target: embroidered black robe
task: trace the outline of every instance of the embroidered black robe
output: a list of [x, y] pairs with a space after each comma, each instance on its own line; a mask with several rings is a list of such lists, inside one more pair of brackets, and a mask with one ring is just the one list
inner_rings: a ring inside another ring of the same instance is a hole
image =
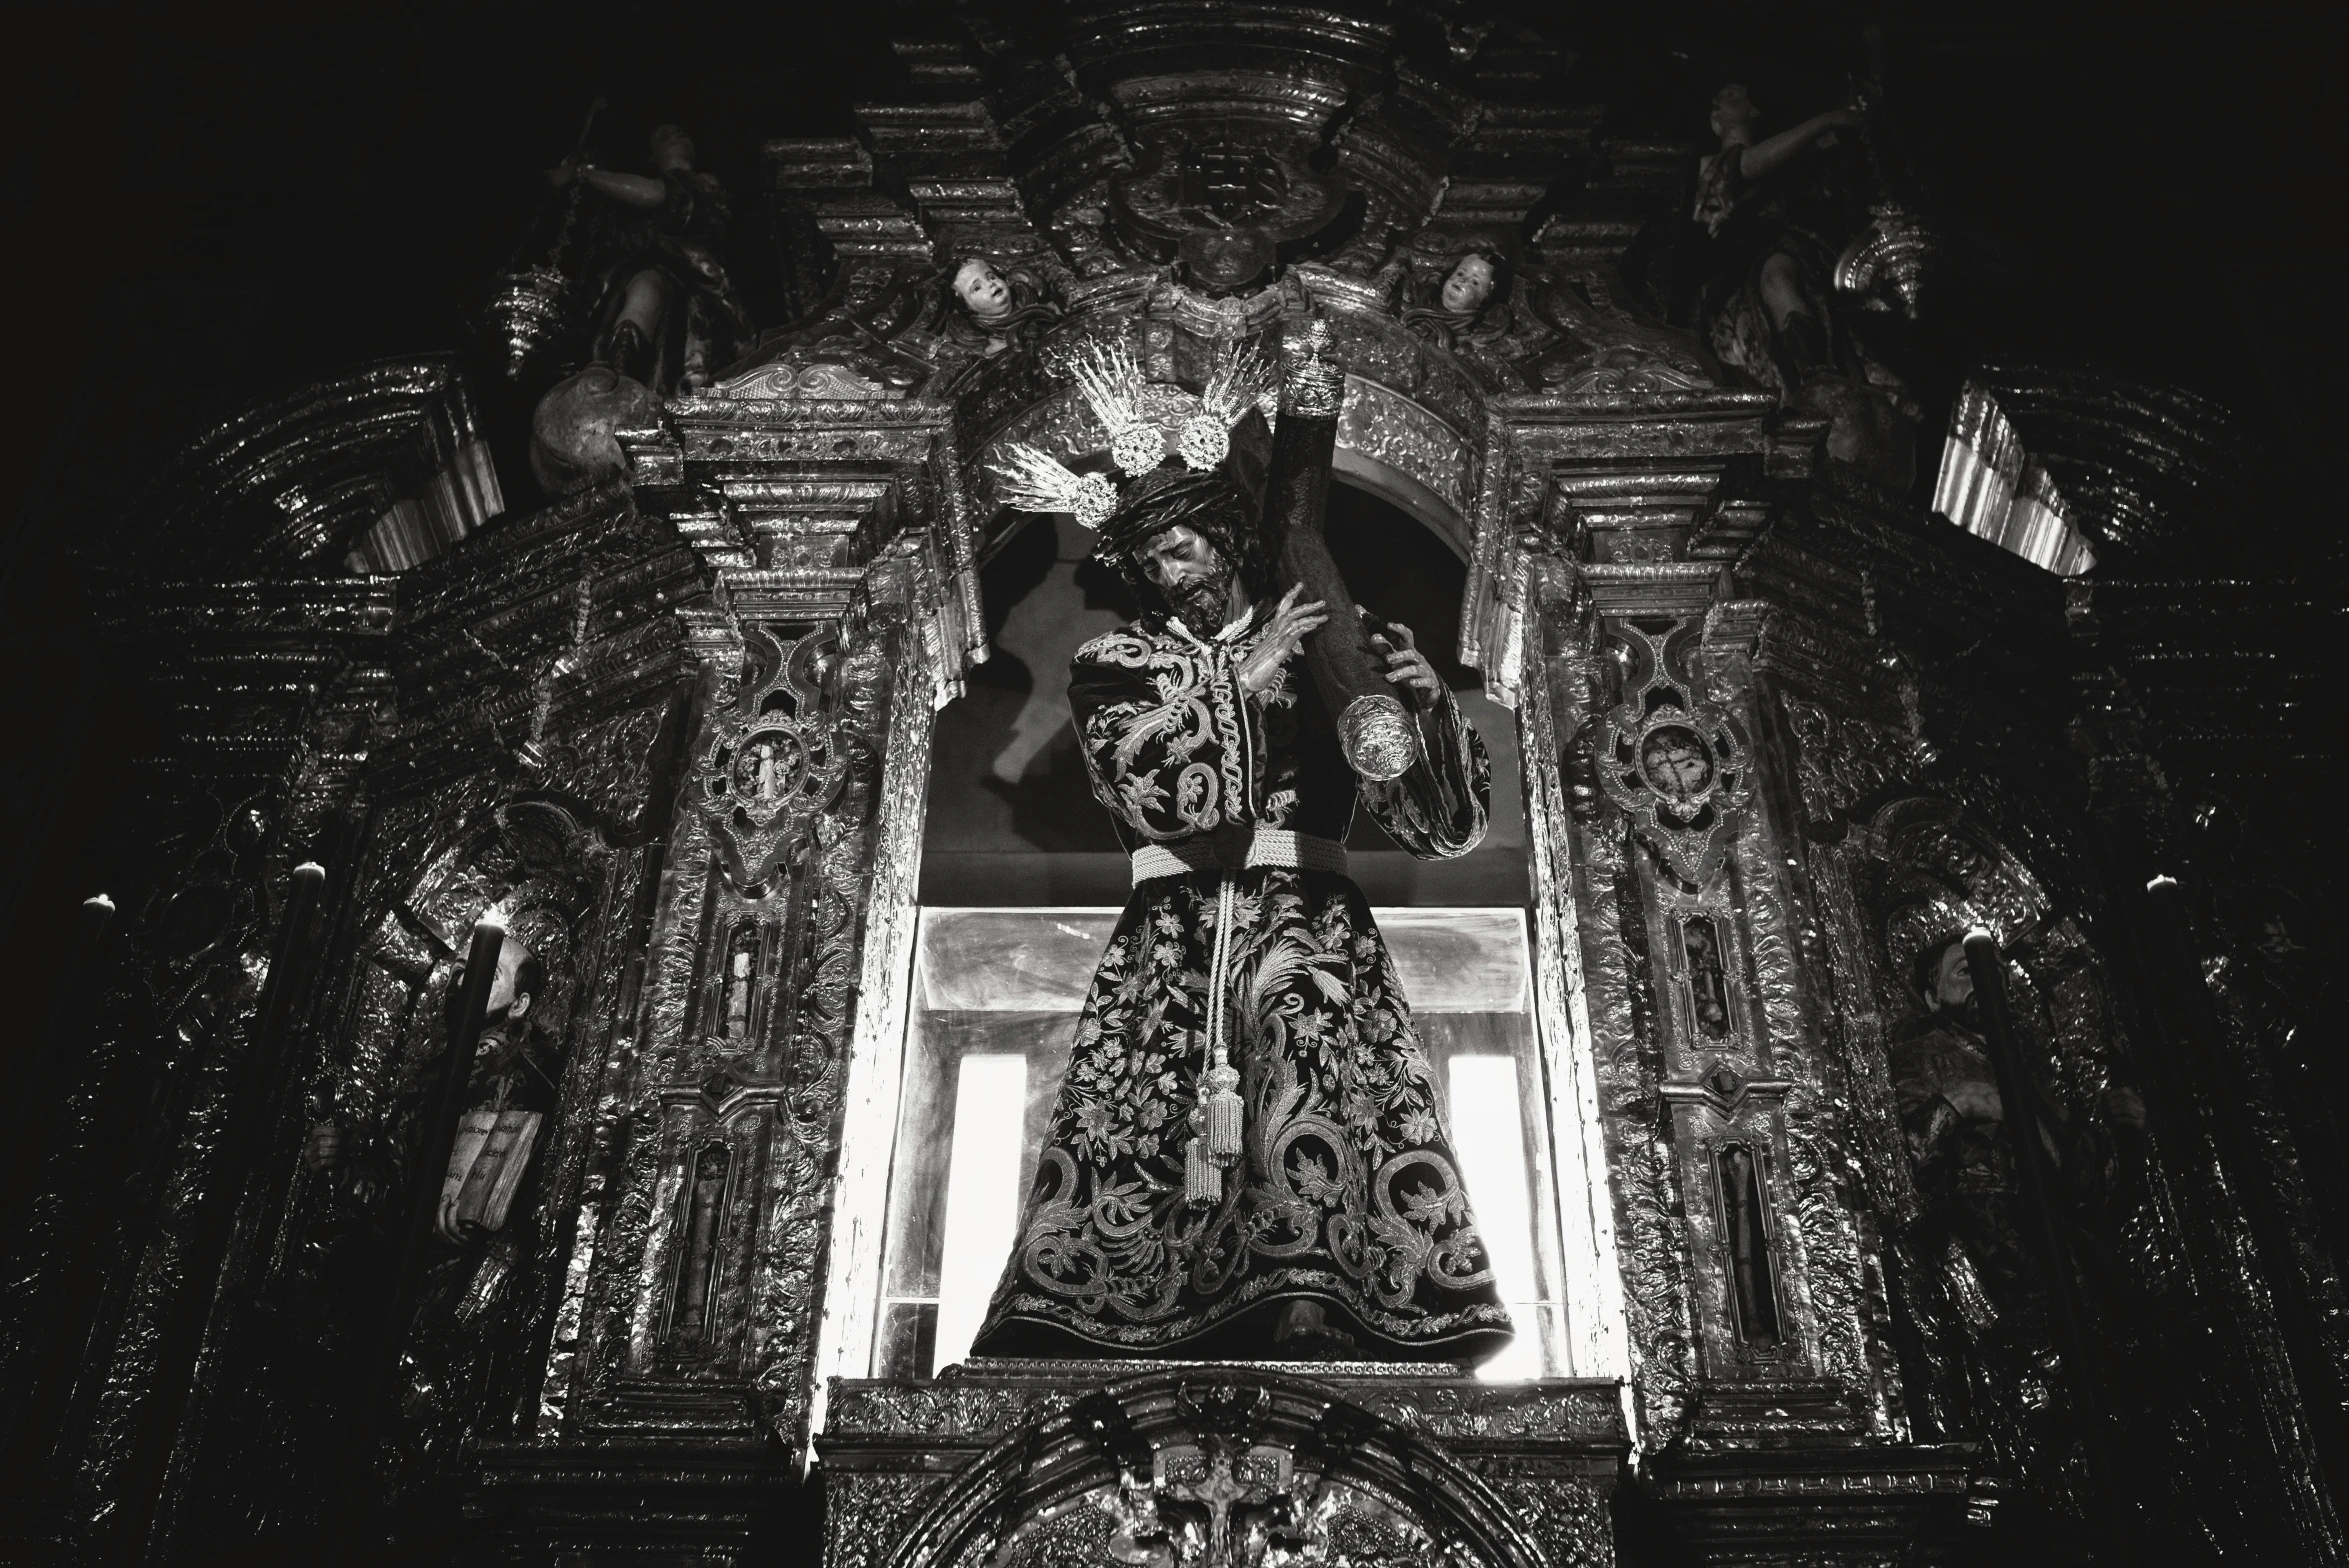
[[[1278, 1356], [1273, 1324], [1285, 1302], [1312, 1300], [1367, 1358], [1482, 1359], [1510, 1336], [1446, 1129], [1442, 1096], [1382, 939], [1353, 880], [1332, 872], [1265, 865], [1157, 877], [1135, 887], [1090, 986], [1015, 1250], [973, 1348], [978, 1355]], [[1449, 692], [1419, 708], [1423, 760], [1391, 783], [1362, 782], [1343, 761], [1333, 723], [1296, 660], [1271, 691], [1244, 698], [1233, 675], [1270, 615], [1265, 606], [1209, 641], [1155, 616], [1084, 646], [1073, 662], [1070, 702], [1097, 796], [1113, 813], [1126, 848], [1201, 839], [1226, 823], [1281, 828], [1343, 842], [1358, 799], [1397, 843], [1422, 859], [1463, 855], [1480, 839], [1489, 807], [1489, 759]], [[1184, 1157], [1199, 1089], [1221, 877], [1233, 877], [1226, 1035], [1245, 1106], [1244, 1153], [1213, 1206], [1186, 1203]]]

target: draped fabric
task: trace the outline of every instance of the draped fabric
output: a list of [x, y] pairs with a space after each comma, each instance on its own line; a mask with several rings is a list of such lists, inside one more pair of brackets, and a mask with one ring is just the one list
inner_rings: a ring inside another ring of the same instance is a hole
[[[1316, 1300], [1367, 1357], [1481, 1358], [1510, 1336], [1449, 1139], [1442, 1097], [1385, 946], [1359, 890], [1345, 875], [1259, 865], [1154, 878], [1134, 890], [1093, 979], [1014, 1252], [973, 1350], [980, 1354], [1274, 1355], [1273, 1319], [1285, 1301]], [[1330, 718], [1294, 665], [1280, 687], [1246, 698], [1231, 675], [1268, 615], [1265, 609], [1208, 640], [1159, 618], [1086, 644], [1073, 662], [1072, 708], [1096, 789], [1128, 847], [1181, 841], [1234, 825], [1282, 828], [1343, 841], [1358, 798], [1402, 848], [1430, 860], [1465, 854], [1482, 835], [1489, 798], [1489, 760], [1449, 692], [1420, 709], [1423, 761], [1394, 782], [1364, 784], [1344, 765]], [[1244, 1152], [1212, 1204], [1186, 1201], [1184, 1166], [1203, 1071], [1218, 923], [1227, 908], [1225, 1033], [1244, 1105]]]

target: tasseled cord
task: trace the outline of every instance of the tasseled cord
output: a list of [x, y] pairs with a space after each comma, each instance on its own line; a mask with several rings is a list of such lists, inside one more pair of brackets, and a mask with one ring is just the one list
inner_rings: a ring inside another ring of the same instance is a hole
[[1205, 1077], [1207, 1091], [1203, 1100], [1205, 1116], [1204, 1141], [1208, 1159], [1219, 1169], [1229, 1169], [1238, 1164], [1242, 1151], [1242, 1102], [1237, 1090], [1241, 1077], [1219, 1051], [1214, 1064]]
[[1219, 888], [1217, 925], [1210, 969], [1209, 1021], [1202, 1047], [1206, 1065], [1200, 1080], [1199, 1099], [1188, 1119], [1193, 1135], [1185, 1150], [1185, 1200], [1194, 1207], [1221, 1203], [1223, 1195], [1222, 1173], [1238, 1165], [1243, 1151], [1243, 1103], [1239, 1094], [1240, 1074], [1228, 1061], [1225, 1039], [1227, 1020], [1224, 994], [1228, 984], [1228, 937], [1234, 899], [1234, 878], [1226, 872]]
[[1222, 1172], [1210, 1159], [1199, 1124], [1204, 1120], [1203, 1108], [1192, 1111], [1191, 1118], [1194, 1136], [1185, 1147], [1185, 1184], [1186, 1202], [1192, 1206], [1211, 1206], [1222, 1202]]

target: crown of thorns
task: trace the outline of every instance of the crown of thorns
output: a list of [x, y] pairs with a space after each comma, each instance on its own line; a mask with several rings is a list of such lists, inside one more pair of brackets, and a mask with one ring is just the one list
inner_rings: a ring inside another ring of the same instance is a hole
[[[1126, 344], [1093, 344], [1073, 357], [1070, 373], [1107, 434], [1110, 460], [1129, 483], [1156, 472], [1171, 453], [1192, 471], [1215, 471], [1229, 453], [1231, 428], [1268, 398], [1276, 379], [1271, 365], [1253, 348], [1228, 343], [1219, 351], [1203, 389], [1197, 397], [1169, 384], [1146, 383]], [[1097, 531], [1115, 514], [1125, 494], [1118, 481], [1103, 473], [1079, 474], [1042, 449], [1025, 443], [1011, 443], [1000, 462], [990, 465], [1002, 502], [1018, 510], [1073, 514], [1081, 525]]]

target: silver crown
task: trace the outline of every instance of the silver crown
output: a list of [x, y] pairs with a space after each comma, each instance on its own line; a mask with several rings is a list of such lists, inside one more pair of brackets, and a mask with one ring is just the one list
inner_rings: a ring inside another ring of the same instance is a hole
[[[1252, 348], [1226, 343], [1216, 356], [1202, 394], [1195, 398], [1175, 386], [1146, 382], [1127, 345], [1091, 344], [1072, 359], [1069, 372], [1104, 430], [1111, 462], [1128, 479], [1138, 479], [1161, 466], [1171, 445], [1189, 469], [1212, 470], [1229, 454], [1229, 429], [1267, 398], [1275, 382], [1271, 365]], [[989, 465], [1003, 503], [1019, 510], [1072, 514], [1085, 527], [1097, 530], [1116, 509], [1119, 487], [1105, 474], [1080, 475], [1043, 449], [1027, 443], [1009, 443], [1000, 462]]]

